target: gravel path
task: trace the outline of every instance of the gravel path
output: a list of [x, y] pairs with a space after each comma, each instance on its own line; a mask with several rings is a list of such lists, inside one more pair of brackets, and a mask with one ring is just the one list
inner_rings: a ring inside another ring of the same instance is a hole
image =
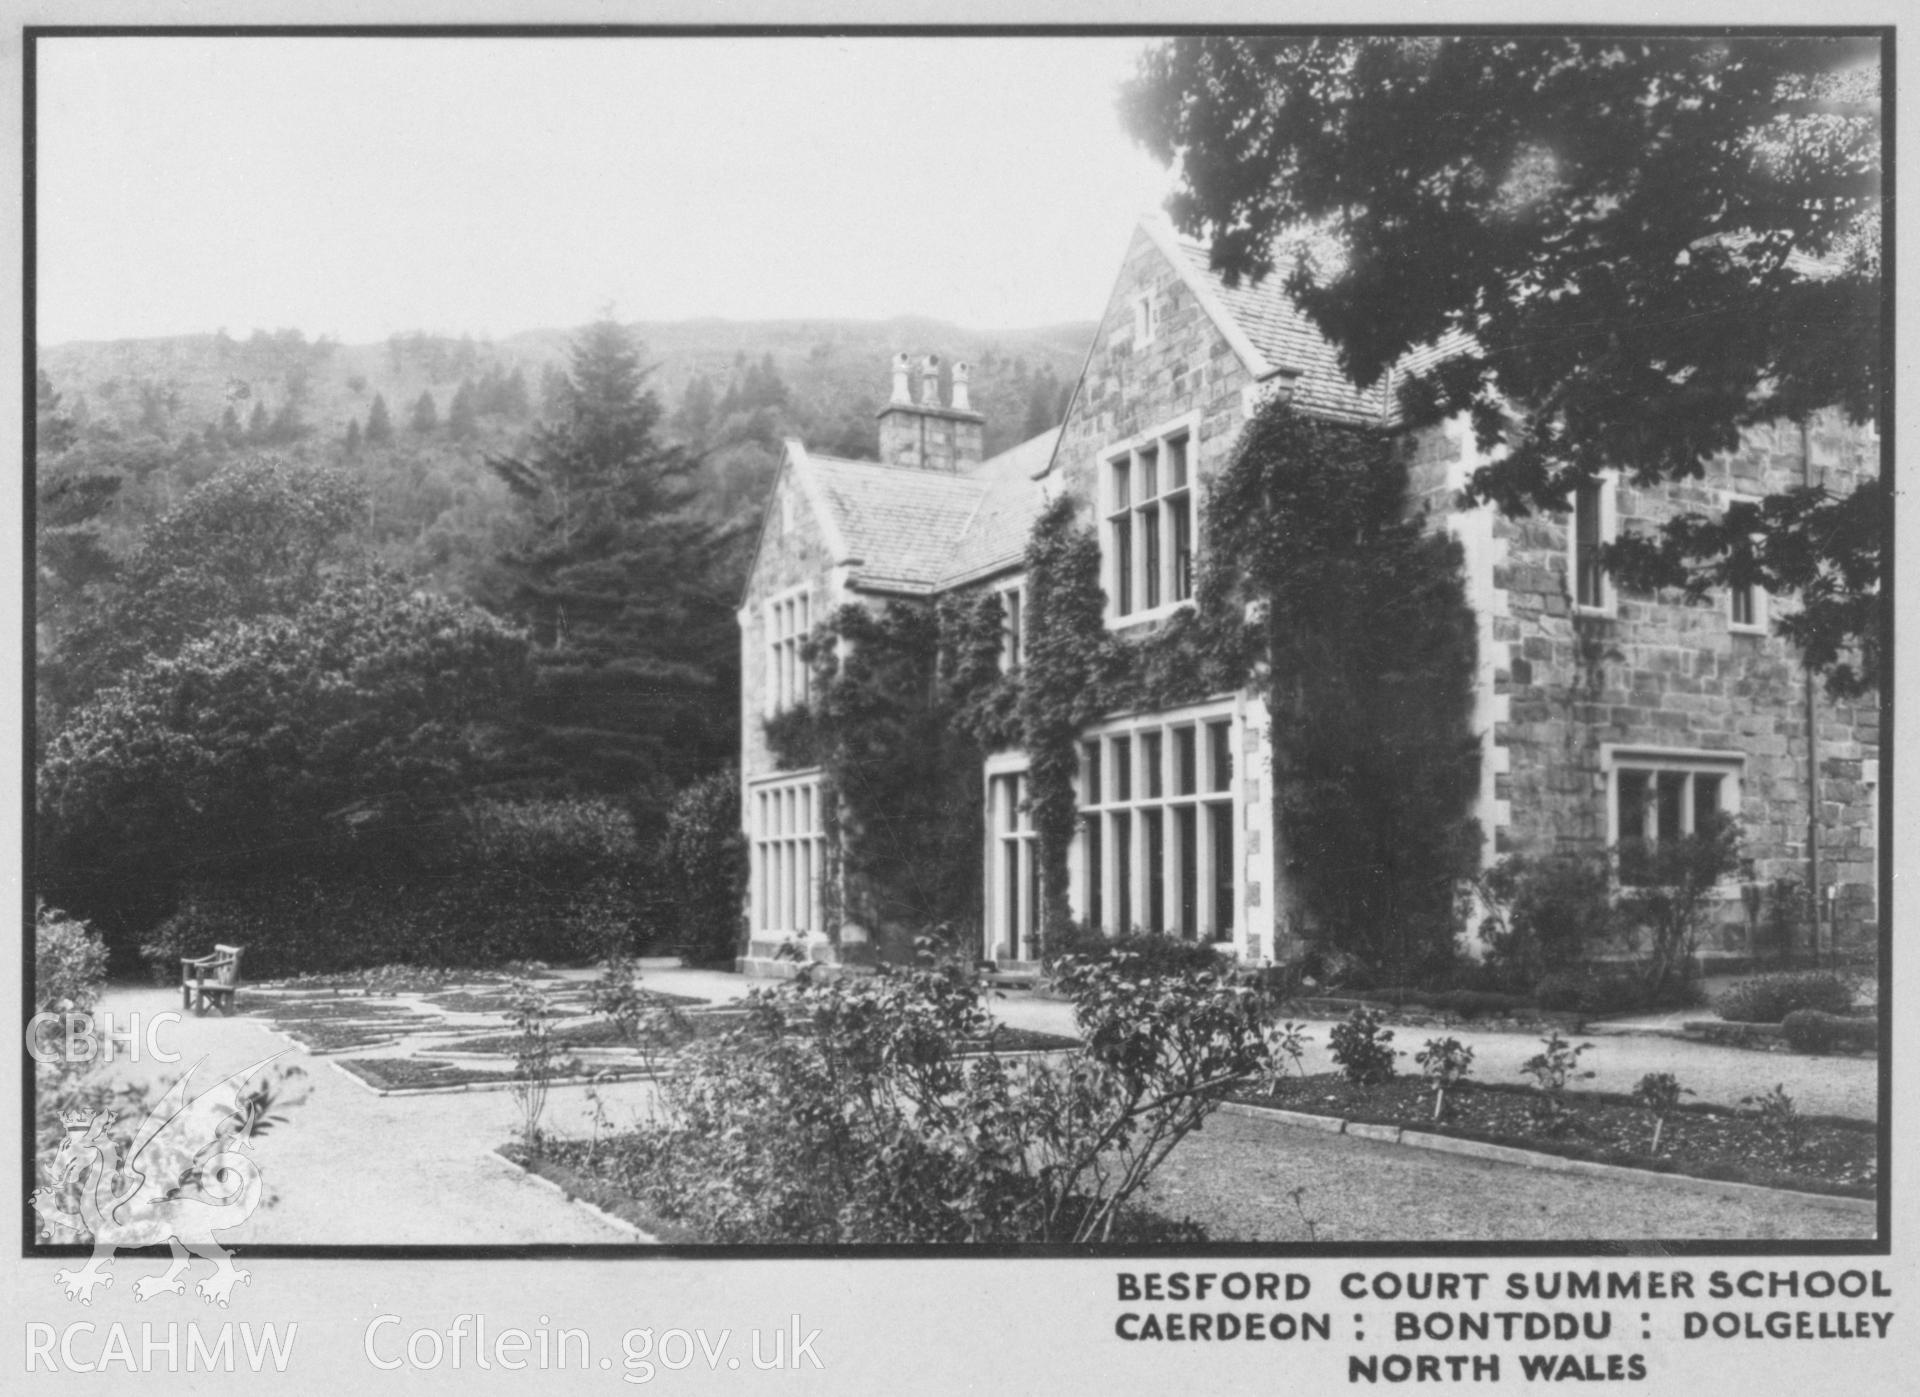
[[1836, 1203], [1777, 1193], [1727, 1194], [1672, 1178], [1646, 1183], [1558, 1173], [1437, 1153], [1233, 1115], [1217, 1114], [1178, 1147], [1147, 1188], [1145, 1200], [1163, 1213], [1200, 1222], [1215, 1240], [1306, 1242], [1310, 1233], [1290, 1194], [1301, 1188], [1300, 1204], [1318, 1242], [1590, 1240], [1633, 1242], [1685, 1239], [1779, 1239], [1872, 1237], [1874, 1215]]
[[[1175, 1152], [1149, 1194], [1156, 1207], [1203, 1222], [1216, 1239], [1299, 1241], [1307, 1232], [1288, 1194], [1297, 1186], [1321, 1241], [1364, 1240], [1849, 1237], [1871, 1234], [1872, 1218], [1828, 1204], [1773, 1196], [1736, 1199], [1678, 1181], [1622, 1182], [1540, 1172], [1221, 1114]], [[503, 1163], [493, 1152], [517, 1130], [517, 1106], [506, 1091], [379, 1098], [347, 1078], [327, 1059], [292, 1048], [277, 1060], [307, 1070], [310, 1097], [257, 1143], [256, 1157], [275, 1201], [227, 1236], [237, 1244], [510, 1244], [534, 1242], [619, 1242], [632, 1240]], [[1672, 1071], [1702, 1099], [1730, 1103], [1781, 1081], [1805, 1111], [1872, 1117], [1878, 1079], [1873, 1061], [1760, 1054], [1657, 1037], [1598, 1037], [1586, 1060], [1600, 1074], [1587, 1087], [1626, 1091], [1646, 1071]], [[286, 1046], [258, 1017], [182, 1019], [162, 1032], [162, 1046], [182, 1054], [178, 1064], [116, 1064], [112, 1074], [141, 1081], [178, 1073], [207, 1053], [195, 1082], [205, 1086]], [[1454, 1031], [1475, 1048], [1475, 1075], [1486, 1081], [1520, 1081], [1519, 1064], [1539, 1046], [1530, 1036]], [[722, 973], [647, 967], [650, 987], [719, 1001], [737, 998], [755, 983]], [[1011, 1026], [1071, 1034], [1071, 1006], [1012, 993], [993, 1000], [994, 1013]], [[558, 1134], [585, 1135], [593, 1128], [585, 1087], [552, 1091], [545, 1124]], [[101, 1003], [117, 1017], [178, 1009], [176, 991], [115, 987]], [[630, 1125], [652, 1095], [651, 1084], [635, 1082], [601, 1088], [614, 1130]], [[1328, 1069], [1326, 1022], [1311, 1025], [1308, 1071]], [[1411, 1053], [1432, 1033], [1401, 1028], [1395, 1040]]]
[[[258, 1209], [244, 1225], [221, 1235], [228, 1244], [314, 1244], [361, 1245], [631, 1242], [631, 1235], [607, 1225], [501, 1160], [494, 1149], [515, 1135], [518, 1109], [508, 1091], [405, 1097], [377, 1097], [339, 1072], [329, 1060], [292, 1048], [274, 1063], [306, 1069], [309, 1099], [287, 1111], [287, 1121], [256, 1139], [254, 1155], [274, 1202]], [[206, 1054], [190, 1089], [201, 1089], [286, 1047], [260, 1018], [186, 1017], [160, 1030], [161, 1047], [182, 1054], [179, 1063], [116, 1064], [105, 1070], [116, 1078], [151, 1081], [181, 1073]], [[156, 1011], [179, 1009], [177, 991], [113, 988], [100, 1003], [117, 1017], [138, 1011], [144, 1025]], [[548, 1120], [560, 1129], [586, 1131], [585, 1088], [555, 1088], [548, 1103]], [[602, 1089], [620, 1125], [651, 1087]]]

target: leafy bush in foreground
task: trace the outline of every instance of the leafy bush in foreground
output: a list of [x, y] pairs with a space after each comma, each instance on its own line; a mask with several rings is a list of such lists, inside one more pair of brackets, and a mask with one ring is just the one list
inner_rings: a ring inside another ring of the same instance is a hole
[[92, 1009], [103, 986], [107, 962], [107, 950], [103, 939], [85, 922], [43, 905], [37, 911], [35, 930], [35, 974], [33, 997], [37, 1012], [66, 1008], [84, 1013]]
[[952, 962], [822, 983], [808, 972], [784, 986], [750, 995], [748, 1023], [722, 1037], [690, 1043], [662, 1085], [660, 1112], [652, 1122], [603, 1146], [606, 1165], [625, 1188], [710, 1241], [770, 1243], [1087, 1242], [1146, 1237], [1158, 1223], [1130, 1206], [1148, 1176], [1230, 1091], [1274, 1070], [1257, 996], [1211, 975], [1139, 978], [1126, 965], [1069, 961], [1057, 973], [1074, 1003], [1085, 1045], [1056, 1057], [1003, 1057], [985, 1048], [994, 1030], [969, 970]]
[[1394, 1031], [1382, 1027], [1382, 1017], [1377, 1011], [1361, 1008], [1353, 1011], [1330, 1031], [1329, 1040], [1331, 1055], [1341, 1066], [1346, 1079], [1356, 1085], [1368, 1085], [1388, 1080], [1395, 1075], [1395, 1059], [1399, 1052], [1390, 1046]]

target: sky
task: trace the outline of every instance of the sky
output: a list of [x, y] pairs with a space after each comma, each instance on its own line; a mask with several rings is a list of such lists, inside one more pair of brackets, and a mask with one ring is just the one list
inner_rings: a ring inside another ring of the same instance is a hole
[[1114, 97], [1142, 42], [1110, 38], [452, 39], [136, 37], [42, 39], [38, 67], [38, 342], [295, 328], [357, 344], [411, 329], [494, 336], [583, 323], [610, 306], [622, 320], [934, 317], [976, 328], [1015, 328], [1097, 317], [1134, 221], [1160, 206], [1169, 176], [1122, 132]]

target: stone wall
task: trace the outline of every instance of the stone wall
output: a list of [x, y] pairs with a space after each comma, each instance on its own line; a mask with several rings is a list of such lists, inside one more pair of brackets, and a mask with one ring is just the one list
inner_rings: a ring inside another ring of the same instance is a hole
[[[1091, 519], [1098, 497], [1098, 467], [1112, 449], [1167, 423], [1198, 413], [1199, 424], [1192, 457], [1202, 482], [1226, 464], [1246, 418], [1246, 396], [1253, 383], [1249, 371], [1178, 272], [1144, 233], [1136, 233], [1098, 328], [1084, 378], [1065, 424], [1055, 458], [1057, 475]], [[1150, 344], [1136, 343], [1133, 302], [1144, 291], [1152, 296], [1158, 319]]]
[[[1246, 365], [1180, 274], [1146, 233], [1136, 232], [1098, 327], [1084, 377], [1062, 429], [1053, 467], [1061, 488], [1077, 502], [1082, 521], [1102, 530], [1100, 473], [1104, 462], [1136, 441], [1183, 421], [1190, 427], [1189, 460], [1200, 519], [1204, 519], [1207, 483], [1226, 467], [1252, 406], [1255, 383]], [[1277, 861], [1272, 834], [1270, 737], [1264, 703], [1243, 693], [1233, 706], [1241, 744], [1237, 753], [1240, 815], [1237, 832], [1240, 884], [1234, 945], [1242, 960], [1283, 959], [1294, 952], [1285, 896], [1276, 896]], [[1143, 293], [1151, 298], [1154, 322], [1150, 340], [1140, 341], [1133, 307]], [[1204, 567], [1204, 527], [1196, 525], [1197, 557]], [[1080, 881], [1077, 850], [1074, 862], [1076, 897]]]
[[[1745, 631], [1733, 624], [1725, 591], [1689, 604], [1677, 593], [1616, 593], [1609, 615], [1576, 609], [1571, 590], [1567, 515], [1490, 519], [1494, 581], [1505, 602], [1492, 627], [1494, 683], [1508, 710], [1493, 737], [1504, 758], [1500, 792], [1511, 818], [1496, 834], [1496, 852], [1532, 852], [1607, 841], [1607, 780], [1604, 747], [1738, 754], [1745, 882], [1807, 877], [1809, 687], [1794, 650], [1765, 623], [1791, 603], [1768, 599], [1760, 627]], [[1739, 451], [1712, 461], [1702, 479], [1642, 489], [1622, 479], [1614, 486], [1618, 531], [1650, 531], [1681, 512], [1717, 513], [1732, 498], [1755, 497], [1811, 481], [1843, 495], [1877, 469], [1877, 442], [1828, 415], [1806, 432], [1786, 423], [1750, 431]], [[1834, 703], [1816, 683], [1811, 696], [1818, 767], [1821, 882], [1836, 886], [1838, 945], [1858, 944], [1872, 933], [1876, 826], [1868, 781], [1877, 765], [1879, 722], [1876, 703]], [[1747, 950], [1747, 913], [1739, 899], [1729, 898], [1715, 950]]]
[[741, 635], [742, 729], [741, 765], [743, 786], [774, 771], [776, 764], [764, 737], [762, 722], [767, 712], [768, 661], [767, 599], [805, 583], [809, 587], [815, 624], [829, 616], [837, 594], [832, 582], [834, 560], [820, 524], [791, 468], [784, 468], [769, 501], [764, 536], [738, 617]]

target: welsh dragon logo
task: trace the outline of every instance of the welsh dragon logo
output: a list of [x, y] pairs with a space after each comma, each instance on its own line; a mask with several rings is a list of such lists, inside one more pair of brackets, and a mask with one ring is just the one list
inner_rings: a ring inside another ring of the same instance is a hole
[[[145, 1301], [162, 1292], [184, 1294], [189, 1255], [214, 1263], [215, 1271], [195, 1287], [206, 1302], [226, 1307], [234, 1285], [250, 1280], [214, 1236], [245, 1221], [260, 1204], [263, 1186], [259, 1168], [248, 1155], [246, 1084], [281, 1053], [234, 1074], [191, 1100], [185, 1095], [193, 1073], [207, 1061], [204, 1056], [175, 1083], [147, 1115], [123, 1160], [119, 1141], [110, 1134], [114, 1113], [69, 1112], [63, 1118], [67, 1133], [52, 1163], [52, 1186], [35, 1188], [29, 1200], [56, 1239], [68, 1233], [91, 1238], [94, 1252], [81, 1271], [60, 1270], [55, 1277], [68, 1296], [90, 1306], [94, 1286], [111, 1286], [114, 1277], [104, 1270], [119, 1248], [168, 1244], [173, 1260], [165, 1274], [140, 1278], [133, 1287], [136, 1300]], [[77, 1199], [77, 1212], [61, 1206], [66, 1198]]]

